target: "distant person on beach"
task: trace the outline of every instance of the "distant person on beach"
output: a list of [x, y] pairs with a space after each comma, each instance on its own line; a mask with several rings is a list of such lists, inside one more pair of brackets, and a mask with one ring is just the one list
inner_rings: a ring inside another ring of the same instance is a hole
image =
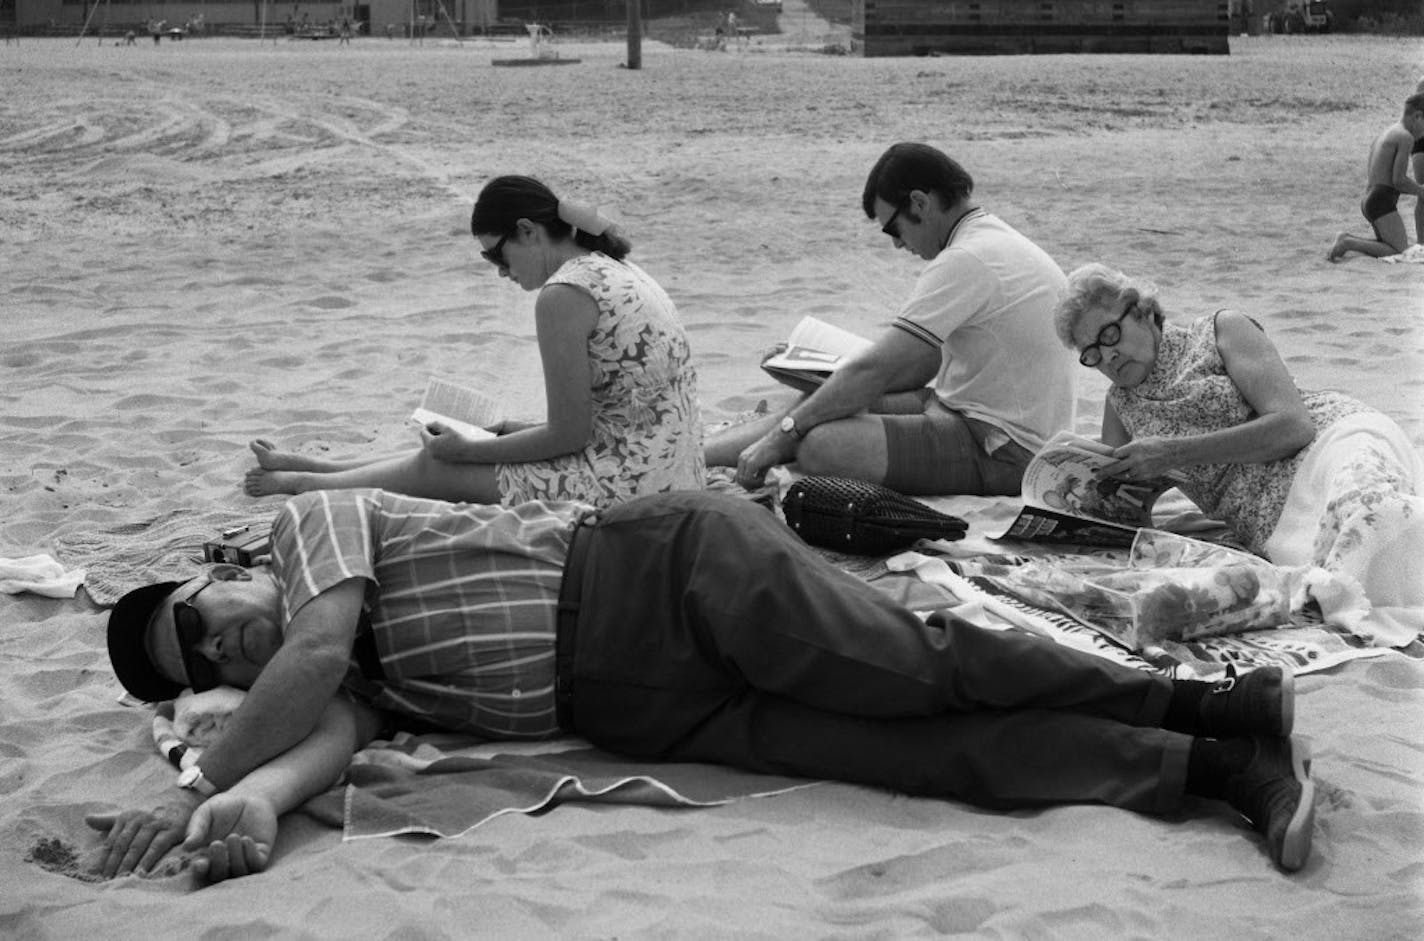
[[[1424, 187], [1424, 136], [1418, 136], [1414, 140], [1411, 150], [1412, 176], [1414, 183]], [[1415, 242], [1424, 242], [1424, 198], [1417, 198], [1415, 204]], [[1424, 77], [1421, 77], [1415, 88], [1415, 94], [1424, 93]]]
[[579, 734], [598, 747], [641, 760], [715, 763], [766, 773], [855, 782], [1003, 810], [1093, 802], [1161, 816], [1198, 811], [1187, 795], [1223, 802], [1253, 822], [1277, 866], [1296, 871], [1311, 854], [1314, 792], [1304, 744], [1293, 740], [1294, 677], [1272, 665], [1213, 684], [1136, 670], [1025, 632], [986, 629], [942, 611], [924, 620], [884, 592], [821, 558], [766, 509], [734, 496], [694, 491], [642, 497], [589, 517], [590, 507], [563, 501], [507, 507], [450, 504], [373, 491], [307, 493], [289, 501], [273, 523], [271, 567], [218, 566], [190, 580], [144, 586], [120, 598], [108, 620], [107, 647], [115, 673], [131, 695], [151, 703], [222, 685], [250, 690], [217, 737], [186, 769], [158, 808], [88, 815], [89, 825], [108, 832], [99, 871], [106, 876], [151, 870], [178, 843], [199, 854], [194, 869], [211, 881], [262, 871], [269, 865], [281, 815], [334, 784], [360, 747], [411, 722], [497, 741]]
[[476, 439], [438, 422], [422, 427], [420, 448], [394, 455], [338, 460], [280, 451], [263, 439], [251, 443], [259, 465], [245, 476], [245, 491], [253, 496], [314, 490], [378, 487], [400, 493], [456, 501], [515, 504], [537, 499], [577, 499], [602, 507], [642, 494], [703, 487], [705, 475], [699, 407], [689, 345], [674, 303], [658, 283], [626, 258], [631, 246], [610, 221], [590, 206], [558, 197], [541, 182], [525, 176], [504, 176], [487, 183], [476, 201], [470, 226], [487, 262], [526, 291], [536, 291], [535, 324], [543, 368], [548, 414], [544, 422], [505, 421], [490, 439]]
[[894, 243], [928, 262], [894, 323], [866, 352], [841, 366], [818, 390], [784, 413], [732, 427], [708, 441], [708, 464], [736, 467], [736, 480], [748, 489], [760, 486], [769, 467], [795, 461], [802, 472], [865, 479], [908, 494], [1018, 495], [1027, 462], [1050, 436], [1071, 426], [1075, 399], [1075, 369], [1053, 334], [1052, 310], [1064, 278], [1059, 266], [1040, 247], [974, 202], [970, 173], [941, 151], [921, 143], [899, 143], [886, 150], [871, 170], [862, 197], [862, 209]]
[[1388, 642], [1405, 644], [1424, 628], [1424, 461], [1395, 421], [1341, 392], [1300, 392], [1270, 339], [1252, 318], [1226, 309], [1184, 324], [1167, 322], [1153, 287], [1095, 263], [1075, 270], [1054, 315], [1062, 343], [1078, 351], [1081, 365], [1098, 370], [1112, 382], [1103, 411], [1102, 441], [1116, 448], [1116, 463], [1102, 469], [1105, 476], [1152, 478], [1173, 472], [1182, 491], [1209, 515], [1228, 525], [1250, 550], [1285, 566], [1318, 566], [1356, 580], [1373, 607], [1374, 622], [1394, 631]]
[[[1401, 193], [1424, 198], [1424, 186], [1409, 177], [1411, 155], [1418, 141], [1424, 138], [1424, 92], [1418, 92], [1406, 99], [1401, 120], [1381, 133], [1371, 147], [1367, 170], [1368, 178], [1365, 196], [1361, 204], [1361, 211], [1374, 230], [1375, 239], [1356, 237], [1344, 232], [1339, 233], [1328, 255], [1329, 261], [1335, 261], [1352, 251], [1375, 257], [1385, 257], [1403, 252], [1409, 245], [1408, 233], [1397, 207]], [[1416, 220], [1420, 212], [1416, 203]]]

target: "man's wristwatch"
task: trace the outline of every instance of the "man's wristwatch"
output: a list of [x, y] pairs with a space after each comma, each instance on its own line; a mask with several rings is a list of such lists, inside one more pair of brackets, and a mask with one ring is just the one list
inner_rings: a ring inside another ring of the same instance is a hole
[[792, 415], [788, 414], [781, 420], [779, 427], [781, 432], [789, 435], [798, 440], [802, 439], [803, 434], [797, 426], [795, 419]]
[[204, 777], [201, 767], [195, 764], [183, 770], [179, 775], [177, 781], [178, 787], [196, 791], [205, 797], [209, 797], [217, 793], [217, 788]]

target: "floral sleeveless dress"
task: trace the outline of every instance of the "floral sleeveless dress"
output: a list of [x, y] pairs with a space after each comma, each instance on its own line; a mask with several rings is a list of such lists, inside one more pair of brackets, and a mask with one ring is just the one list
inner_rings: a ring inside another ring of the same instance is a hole
[[590, 443], [581, 451], [549, 460], [495, 466], [503, 504], [510, 505], [531, 500], [571, 499], [605, 507], [637, 496], [683, 489], [702, 489], [706, 480], [696, 382], [689, 345], [672, 300], [652, 278], [634, 264], [617, 261], [599, 252], [568, 260], [546, 283], [570, 285], [592, 296], [600, 313], [588, 343], [593, 411]]
[[[1184, 326], [1164, 322], [1157, 360], [1150, 375], [1134, 389], [1112, 387], [1107, 399], [1131, 437], [1184, 437], [1240, 425], [1255, 414], [1227, 373], [1216, 343], [1216, 318], [1214, 314]], [[1297, 472], [1309, 447], [1290, 457], [1268, 462], [1209, 464], [1177, 469], [1186, 480], [1179, 488], [1207, 514], [1229, 525], [1249, 549], [1260, 554], [1280, 517]], [[1317, 432], [1350, 415], [1374, 410], [1337, 391], [1301, 393]]]

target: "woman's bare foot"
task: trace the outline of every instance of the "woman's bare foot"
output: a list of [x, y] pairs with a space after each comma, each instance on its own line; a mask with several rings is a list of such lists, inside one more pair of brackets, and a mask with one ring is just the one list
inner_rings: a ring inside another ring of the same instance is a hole
[[310, 476], [303, 472], [270, 470], [260, 467], [248, 470], [244, 478], [243, 489], [248, 495], [258, 497], [279, 494], [295, 494], [303, 491]]
[[1337, 261], [1348, 252], [1347, 242], [1350, 238], [1349, 233], [1343, 232], [1338, 233], [1335, 241], [1327, 257], [1329, 261], [1333, 262]]
[[255, 439], [249, 443], [249, 447], [255, 455], [260, 468], [271, 471], [325, 471], [318, 459], [296, 453], [277, 450], [275, 445], [264, 439]]

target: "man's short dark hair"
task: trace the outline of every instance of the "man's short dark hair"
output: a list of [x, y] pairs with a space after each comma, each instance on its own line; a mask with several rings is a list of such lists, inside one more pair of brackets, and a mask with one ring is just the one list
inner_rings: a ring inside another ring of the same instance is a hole
[[868, 218], [875, 219], [875, 200], [879, 198], [891, 206], [899, 208], [907, 204], [911, 190], [937, 193], [947, 206], [969, 198], [973, 190], [973, 179], [962, 166], [938, 149], [922, 143], [902, 142], [893, 145], [881, 156], [869, 173], [864, 189], [862, 205]]
[[1404, 115], [1417, 111], [1424, 112], [1424, 92], [1419, 92], [1405, 99]]

